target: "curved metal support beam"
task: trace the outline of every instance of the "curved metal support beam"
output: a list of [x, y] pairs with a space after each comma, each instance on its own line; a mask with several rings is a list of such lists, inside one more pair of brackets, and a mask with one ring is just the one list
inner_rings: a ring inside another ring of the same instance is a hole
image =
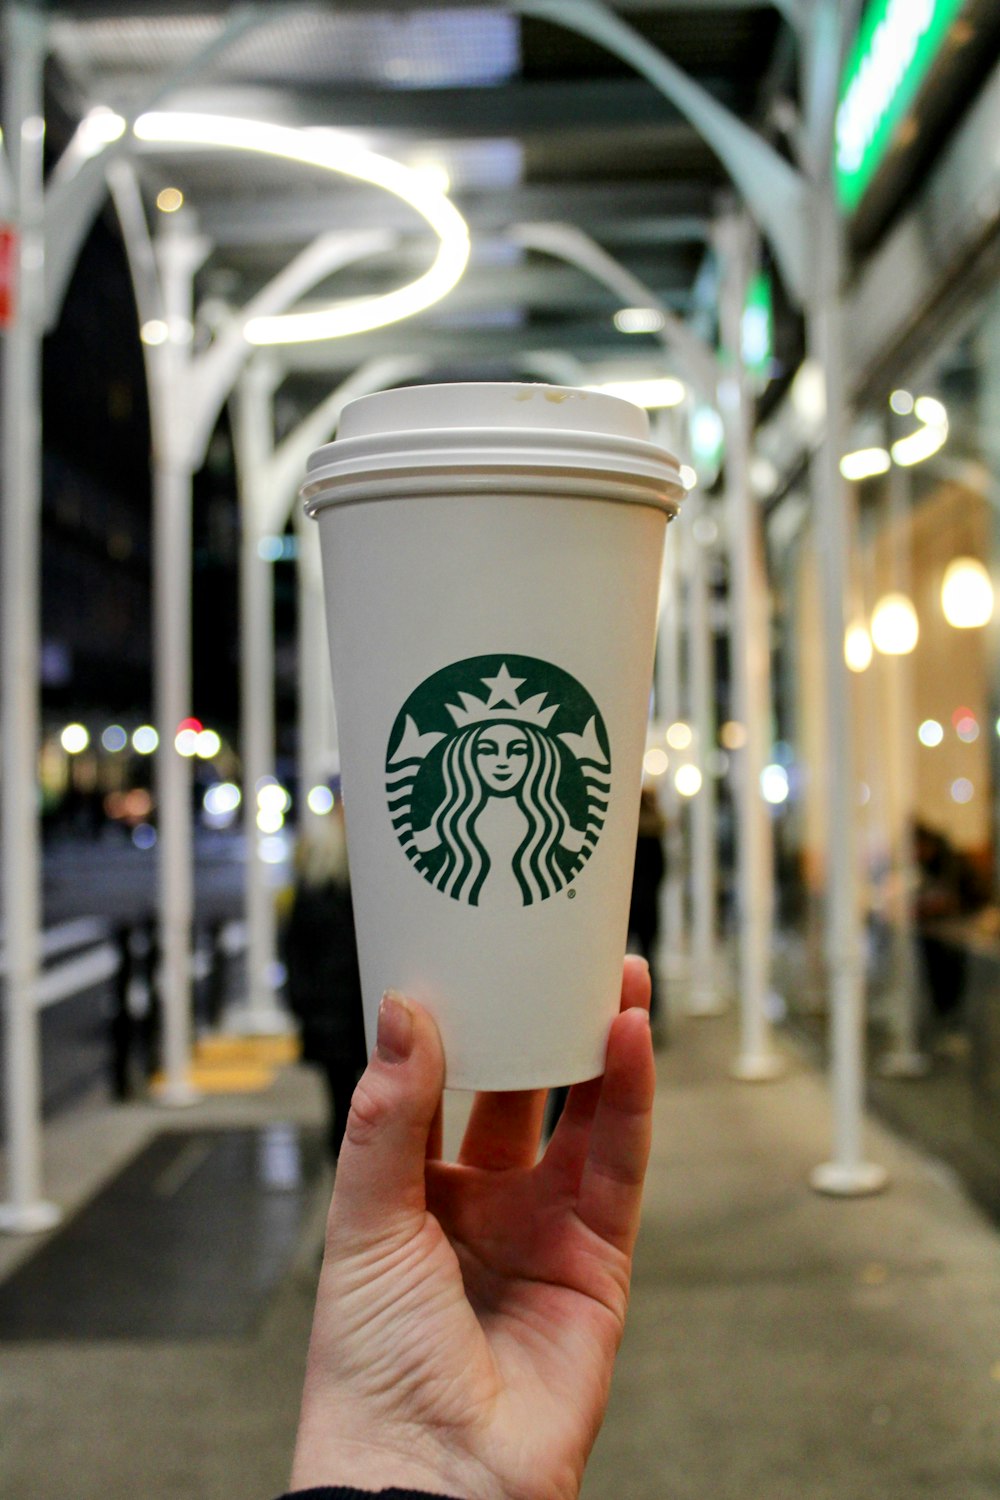
[[772, 0], [773, 5], [797, 34], [802, 35], [807, 25], [807, 0]]
[[668, 308], [656, 294], [618, 262], [583, 231], [567, 223], [514, 225], [507, 236], [521, 246], [550, 254], [571, 263], [610, 289], [636, 304], [656, 309], [664, 317], [664, 327], [658, 335], [665, 347], [682, 361], [691, 382], [706, 401], [715, 404], [719, 368], [712, 348]]
[[244, 324], [252, 317], [269, 316], [286, 310], [306, 291], [343, 266], [390, 248], [396, 237], [385, 230], [349, 234], [335, 232], [321, 236], [308, 246], [274, 277], [234, 318], [232, 322], [205, 352], [192, 360], [193, 390], [193, 420], [189, 437], [195, 467], [201, 461], [220, 411], [242, 367], [253, 351], [243, 335]]
[[[237, 6], [219, 36], [156, 85], [139, 107], [131, 110], [123, 136], [92, 154], [82, 148], [78, 130], [53, 170], [45, 200], [46, 278], [46, 327], [50, 330], [55, 326], [80, 249], [107, 193], [106, 171], [131, 151], [130, 131], [133, 120], [197, 78], [250, 31], [268, 23], [282, 7], [252, 4]], [[2, 176], [0, 172], [0, 211], [2, 207]]]
[[541, 18], [588, 37], [635, 68], [682, 113], [717, 154], [738, 187], [760, 227], [767, 233], [790, 293], [801, 304], [805, 299], [809, 284], [806, 237], [806, 184], [801, 174], [758, 135], [599, 0], [509, 0], [518, 13]]
[[0, 136], [0, 217], [7, 220], [11, 215], [14, 203], [14, 184], [6, 149]]
[[267, 484], [261, 495], [263, 511], [262, 531], [278, 532], [284, 529], [310, 453], [333, 436], [344, 408], [350, 401], [420, 375], [426, 367], [426, 361], [401, 356], [368, 361], [355, 371], [323, 400], [274, 450], [267, 467]]

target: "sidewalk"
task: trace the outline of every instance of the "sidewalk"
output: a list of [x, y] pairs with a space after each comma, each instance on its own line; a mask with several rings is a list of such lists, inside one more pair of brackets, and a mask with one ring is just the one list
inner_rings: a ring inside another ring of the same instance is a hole
[[[766, 1086], [733, 1083], [725, 1076], [734, 1041], [726, 1019], [678, 1022], [671, 1046], [660, 1054], [655, 1143], [630, 1316], [607, 1419], [588, 1470], [583, 1500], [992, 1500], [1000, 1493], [1000, 1237], [942, 1170], [875, 1124], [867, 1132], [868, 1152], [891, 1172], [891, 1189], [880, 1197], [846, 1202], [818, 1197], [807, 1186], [808, 1170], [829, 1153], [829, 1123], [824, 1081], [790, 1048], [788, 1075]], [[329, 1180], [322, 1173], [309, 1195], [293, 1252], [251, 1332], [231, 1338], [38, 1340], [0, 1343], [0, 1491], [6, 1500], [134, 1500], [270, 1500], [287, 1477]], [[96, 1110], [57, 1122], [48, 1134], [48, 1190], [68, 1206], [85, 1201], [158, 1132], [289, 1124], [309, 1133], [322, 1119], [321, 1097], [309, 1072], [291, 1067], [265, 1093], [213, 1101], [177, 1115], [147, 1106]], [[36, 1253], [38, 1243], [0, 1239], [0, 1278]], [[449, 1100], [449, 1138], [460, 1128], [463, 1096]]]

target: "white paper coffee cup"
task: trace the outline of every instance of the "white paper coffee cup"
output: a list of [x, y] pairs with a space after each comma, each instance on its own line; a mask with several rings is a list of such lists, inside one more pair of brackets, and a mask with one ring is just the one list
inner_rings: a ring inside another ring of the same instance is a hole
[[307, 511], [319, 521], [353, 893], [369, 1044], [383, 991], [401, 990], [430, 1008], [442, 1033], [449, 1088], [504, 1090], [572, 1083], [601, 1073], [608, 1028], [618, 1008], [635, 848], [665, 527], [683, 492], [676, 459], [649, 442], [646, 414], [626, 401], [585, 391], [534, 385], [481, 384], [405, 388], [362, 398], [345, 408], [338, 438], [313, 454], [302, 493]]

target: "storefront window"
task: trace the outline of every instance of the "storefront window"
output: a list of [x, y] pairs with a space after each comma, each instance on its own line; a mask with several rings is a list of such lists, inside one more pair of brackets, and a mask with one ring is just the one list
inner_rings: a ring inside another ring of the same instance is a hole
[[[1000, 1202], [1000, 1170], [983, 1168], [985, 1150], [1000, 1164], [1000, 699], [1000, 290], [993, 292], [939, 347], [859, 420], [894, 460], [856, 486], [857, 522], [852, 629], [845, 653], [852, 673], [871, 1052], [876, 1102], [975, 1177], [985, 1196]], [[797, 886], [799, 900], [785, 898], [781, 910], [794, 913], [802, 973], [791, 998], [822, 994], [826, 739], [817, 561], [809, 529], [772, 573], [781, 596], [778, 645], [789, 693], [779, 709], [779, 734], [795, 746], [797, 798], [784, 816], [783, 837], [795, 852], [780, 873]], [[903, 1053], [927, 1069], [919, 1087], [879, 1080], [879, 1060]]]

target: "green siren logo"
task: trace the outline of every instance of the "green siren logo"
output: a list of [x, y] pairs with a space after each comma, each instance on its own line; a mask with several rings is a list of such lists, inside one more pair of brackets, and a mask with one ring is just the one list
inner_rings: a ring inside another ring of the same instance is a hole
[[391, 822], [405, 854], [428, 882], [448, 896], [471, 905], [510, 908], [536, 904], [569, 886], [593, 852], [602, 828], [610, 794], [611, 772], [609, 742], [601, 713], [587, 691], [568, 672], [534, 657], [491, 655], [468, 658], [434, 673], [411, 694], [398, 714], [388, 741], [385, 785]]

